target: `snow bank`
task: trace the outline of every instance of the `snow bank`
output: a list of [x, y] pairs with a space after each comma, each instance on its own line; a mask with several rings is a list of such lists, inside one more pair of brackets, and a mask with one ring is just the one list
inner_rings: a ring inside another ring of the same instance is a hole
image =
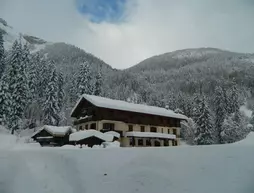
[[17, 145], [18, 139], [15, 135], [12, 135], [8, 133], [5, 133], [1, 131], [0, 136], [0, 150], [3, 149], [11, 149]]
[[118, 132], [112, 131], [107, 131], [109, 132], [105, 132], [105, 134], [113, 135], [113, 137], [120, 138], [120, 134]]
[[135, 137], [140, 137], [155, 138], [173, 139], [176, 139], [176, 136], [172, 134], [159, 133], [151, 132], [126, 132], [125, 136], [128, 137], [134, 136]]
[[86, 131], [81, 131], [74, 133], [73, 133], [69, 136], [69, 140], [72, 141], [79, 141], [83, 139], [85, 139], [91, 137], [96, 137], [105, 141], [111, 142], [113, 139], [113, 135], [111, 135], [99, 132], [100, 131], [92, 130], [84, 130]]
[[254, 145], [254, 132], [250, 132], [245, 139], [242, 140], [238, 142], [237, 142], [233, 144], [244, 145]]
[[116, 141], [112, 142], [104, 142], [102, 143], [103, 147], [108, 148], [119, 148], [120, 146], [120, 142]]

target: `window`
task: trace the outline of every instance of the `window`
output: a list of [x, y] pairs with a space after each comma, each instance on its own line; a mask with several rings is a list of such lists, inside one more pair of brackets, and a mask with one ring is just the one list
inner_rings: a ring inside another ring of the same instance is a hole
[[132, 137], [128, 140], [130, 140], [130, 146], [135, 146], [135, 141], [134, 137]]
[[133, 125], [128, 125], [129, 129], [129, 131], [133, 131]]
[[166, 139], [164, 141], [164, 146], [169, 146], [169, 141], [170, 140]]
[[146, 141], [146, 146], [151, 146], [151, 141], [152, 140], [148, 139]]
[[106, 131], [113, 131], [115, 126], [115, 124], [113, 123], [103, 123], [103, 130]]
[[143, 139], [138, 139], [138, 144], [139, 146], [143, 146]]
[[88, 130], [88, 124], [86, 124], [85, 127], [86, 130]]
[[92, 129], [96, 130], [96, 123], [92, 123], [90, 126], [90, 129]]
[[177, 141], [175, 140], [173, 140], [172, 143], [173, 146], [177, 146]]
[[83, 129], [82, 126], [79, 126], [79, 130], [82, 130]]
[[150, 132], [157, 132], [157, 128], [155, 127], [151, 127], [150, 130]]
[[170, 129], [168, 129], [168, 134], [170, 134]]
[[173, 129], [173, 134], [176, 135], [177, 135], [177, 129]]
[[141, 132], [145, 132], [145, 126], [141, 126]]

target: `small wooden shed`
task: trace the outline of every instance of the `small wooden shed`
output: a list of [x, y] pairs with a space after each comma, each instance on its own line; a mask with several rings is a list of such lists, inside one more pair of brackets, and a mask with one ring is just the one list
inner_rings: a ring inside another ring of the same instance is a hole
[[68, 144], [69, 144], [69, 135], [73, 133], [74, 131], [74, 129], [70, 126], [60, 126], [62, 127], [45, 125], [43, 127], [34, 133], [31, 137], [33, 139], [39, 143], [40, 143], [41, 146], [62, 146]]

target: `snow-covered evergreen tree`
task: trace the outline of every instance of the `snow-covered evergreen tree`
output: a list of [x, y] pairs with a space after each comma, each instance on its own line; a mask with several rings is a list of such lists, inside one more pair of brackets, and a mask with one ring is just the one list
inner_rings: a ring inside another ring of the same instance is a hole
[[6, 123], [6, 119], [8, 115], [10, 104], [10, 96], [8, 80], [7, 73], [6, 73], [1, 77], [0, 82], [0, 122], [2, 122]]
[[10, 97], [10, 105], [8, 114], [7, 118], [8, 122], [8, 126], [14, 133], [14, 129], [18, 129], [18, 122], [20, 121], [23, 116], [25, 108], [27, 104], [27, 99], [28, 87], [26, 73], [26, 68], [24, 59], [23, 54], [21, 42], [15, 41], [12, 48], [10, 55], [9, 62], [9, 66], [7, 78], [9, 86]]
[[37, 74], [38, 76], [38, 61], [40, 61], [39, 56], [40, 58], [39, 54], [36, 54], [32, 56], [29, 64], [27, 67], [27, 76], [28, 80], [29, 96], [30, 102], [34, 101], [36, 99], [37, 95], [37, 89], [38, 84], [37, 84], [39, 76], [38, 78]]
[[3, 33], [0, 29], [0, 79], [2, 76], [5, 68], [5, 64], [4, 55], [5, 55], [4, 48]]
[[229, 101], [227, 105], [228, 106], [227, 110], [228, 108], [228, 113], [229, 115], [233, 113], [234, 113], [239, 110], [240, 106], [239, 99], [239, 92], [236, 86], [236, 84], [234, 84], [228, 91], [228, 101]]
[[51, 125], [57, 125], [59, 122], [59, 115], [58, 96], [58, 86], [57, 73], [55, 68], [53, 65], [52, 71], [50, 75], [49, 81], [45, 91], [45, 97], [43, 105], [43, 115], [44, 121], [43, 119], [44, 124]]
[[207, 145], [212, 144], [214, 143], [213, 138], [213, 129], [214, 131], [212, 117], [210, 111], [210, 110], [206, 102], [204, 97], [203, 97], [197, 107], [196, 112], [197, 119], [196, 121], [196, 125], [195, 140], [195, 144], [200, 145]]
[[248, 133], [247, 123], [244, 121], [244, 117], [242, 113], [238, 110], [237, 111], [226, 118], [223, 123], [222, 128], [222, 132], [220, 133], [222, 140], [223, 143], [232, 143], [243, 139]]
[[96, 76], [96, 81], [95, 79], [96, 83], [95, 81], [94, 91], [94, 95], [99, 96], [101, 95], [102, 89], [102, 78], [101, 71], [99, 70]]
[[194, 145], [195, 145], [195, 140], [196, 126], [195, 122], [192, 120], [194, 119], [188, 118], [187, 121], [183, 122], [181, 122], [181, 125], [182, 131], [181, 131], [183, 139], [185, 140], [187, 144]]
[[76, 81], [77, 85], [77, 87], [76, 85], [78, 97], [82, 95], [83, 94], [93, 94], [94, 89], [93, 88], [92, 77], [91, 68], [90, 70], [90, 66], [87, 62], [82, 64], [81, 64], [78, 76]]
[[226, 111], [225, 100], [225, 96], [223, 90], [220, 86], [217, 86], [215, 89], [214, 107], [215, 109], [215, 122], [217, 137], [218, 143], [222, 143], [221, 135], [220, 134], [222, 131], [222, 125], [226, 116], [227, 112]]

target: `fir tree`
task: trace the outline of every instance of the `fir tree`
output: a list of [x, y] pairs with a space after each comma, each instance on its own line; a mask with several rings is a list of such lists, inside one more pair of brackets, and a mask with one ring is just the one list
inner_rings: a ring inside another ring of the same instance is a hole
[[80, 66], [80, 70], [77, 79], [77, 88], [78, 96], [81, 96], [83, 94], [93, 94], [93, 93], [92, 76], [89, 64], [87, 63], [85, 63]]
[[43, 119], [44, 124], [51, 125], [57, 125], [59, 121], [59, 109], [58, 102], [57, 97], [58, 99], [57, 79], [57, 75], [56, 70], [54, 67], [51, 72], [48, 84], [45, 91], [45, 100], [43, 104], [44, 121]]
[[229, 103], [228, 104], [228, 113], [230, 114], [234, 113], [238, 111], [240, 107], [239, 100], [239, 94], [238, 94], [239, 92], [236, 86], [236, 84], [235, 84], [229, 89], [228, 94], [228, 99]]
[[3, 37], [3, 33], [0, 28], [0, 78], [1, 78], [5, 69], [5, 66], [4, 53], [5, 55], [4, 50], [4, 44]]
[[213, 129], [213, 124], [211, 114], [206, 102], [204, 98], [203, 98], [198, 105], [196, 112], [197, 117], [196, 124], [197, 128], [195, 134], [195, 143], [198, 145], [206, 145], [213, 144], [213, 135], [212, 137]]
[[218, 138], [217, 137], [218, 143], [222, 143], [221, 135], [220, 134], [222, 131], [222, 125], [226, 116], [227, 112], [226, 113], [225, 100], [225, 96], [223, 90], [220, 86], [219, 86], [215, 88], [215, 96], [214, 100], [215, 112], [215, 121], [216, 131]]
[[10, 99], [9, 86], [7, 76], [7, 74], [4, 74], [0, 80], [0, 122], [6, 123], [6, 119], [8, 115], [10, 104]]
[[96, 76], [95, 89], [94, 87], [95, 91], [94, 89], [94, 95], [99, 96], [101, 95], [102, 89], [102, 78], [101, 71], [99, 71]]
[[21, 119], [23, 116], [24, 112], [27, 102], [27, 97], [28, 87], [26, 74], [25, 69], [25, 62], [23, 57], [22, 46], [20, 42], [16, 41], [15, 41], [12, 48], [9, 61], [8, 81], [9, 87], [10, 97], [11, 95], [10, 102], [10, 106], [8, 115], [7, 120], [8, 118], [8, 126], [12, 129], [12, 133], [15, 131], [13, 130], [18, 128], [18, 123]]

